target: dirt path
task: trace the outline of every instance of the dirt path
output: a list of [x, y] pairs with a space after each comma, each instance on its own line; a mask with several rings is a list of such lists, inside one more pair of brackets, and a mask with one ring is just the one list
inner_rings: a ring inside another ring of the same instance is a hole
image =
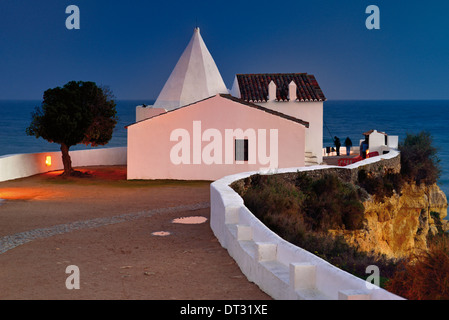
[[[228, 299], [271, 299], [254, 284], [249, 282], [232, 259], [214, 236], [209, 225], [209, 182], [126, 181], [126, 167], [97, 167], [82, 169], [92, 174], [88, 177], [63, 180], [55, 174], [50, 173], [17, 180], [0, 183], [0, 198], [6, 199], [0, 207], [0, 247], [5, 248], [0, 255], [0, 299]], [[67, 290], [65, 281], [69, 276], [65, 269], [70, 265], [76, 265], [80, 272], [80, 289]], [[198, 216], [207, 218], [207, 222], [196, 224], [181, 224], [171, 222], [176, 218]], [[167, 236], [158, 236], [151, 233], [161, 231]]]

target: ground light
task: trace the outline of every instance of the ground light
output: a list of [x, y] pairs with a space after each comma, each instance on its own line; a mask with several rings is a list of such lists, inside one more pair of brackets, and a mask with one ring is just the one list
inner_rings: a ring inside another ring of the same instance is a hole
[[46, 156], [46, 158], [45, 163], [47, 167], [50, 167], [52, 163], [51, 161], [51, 159], [52, 161], [51, 156]]

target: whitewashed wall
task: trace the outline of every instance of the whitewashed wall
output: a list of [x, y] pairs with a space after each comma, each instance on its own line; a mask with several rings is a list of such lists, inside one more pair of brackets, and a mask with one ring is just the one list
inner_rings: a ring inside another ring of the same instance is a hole
[[[4, 156], [0, 157], [0, 181], [4, 181], [26, 177], [37, 174], [51, 171], [63, 169], [62, 158], [62, 154], [59, 152], [50, 152], [23, 154], [17, 154]], [[116, 148], [105, 148], [71, 151], [70, 152], [73, 167], [108, 165], [126, 165], [127, 161], [127, 147], [118, 147]], [[51, 156], [51, 166], [47, 166], [45, 162], [47, 156]]]
[[317, 157], [317, 162], [322, 164], [323, 158], [322, 154], [323, 132], [323, 102], [278, 101], [269, 101], [267, 102], [255, 103], [264, 107], [286, 114], [305, 121], [309, 122], [309, 128], [306, 129], [306, 146], [305, 151], [310, 152]]
[[[212, 183], [210, 188], [211, 210], [211, 228], [222, 246], [227, 249], [248, 279], [256, 284], [265, 292], [275, 299], [300, 299], [321, 300], [328, 299], [353, 300], [357, 299], [388, 300], [401, 300], [402, 298], [348, 273], [332, 265], [311, 253], [284, 240], [270, 230], [255, 217], [244, 205], [242, 198], [228, 186], [233, 182], [248, 177], [259, 172], [248, 172], [225, 177]], [[397, 152], [393, 151], [384, 156], [364, 160], [345, 168], [352, 168], [385, 158], [391, 158], [397, 156]], [[279, 170], [279, 173], [332, 168], [332, 166], [314, 166]]]

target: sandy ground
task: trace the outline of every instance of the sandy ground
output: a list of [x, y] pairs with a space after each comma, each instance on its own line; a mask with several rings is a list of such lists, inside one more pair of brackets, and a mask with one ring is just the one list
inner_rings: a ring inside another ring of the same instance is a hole
[[[210, 229], [209, 220], [210, 208], [193, 210], [184, 210], [176, 212], [155, 213], [149, 217], [88, 229], [79, 230], [32, 241], [0, 254], [0, 299], [196, 299], [226, 300], [231, 299], [271, 299], [254, 284], [248, 281], [234, 261], [220, 245]], [[209, 182], [137, 181], [126, 181], [126, 167], [91, 167], [80, 169], [92, 175], [81, 178], [62, 179], [56, 172], [0, 183], [0, 198], [6, 199], [0, 207], [0, 238], [26, 231], [79, 221], [109, 217], [155, 209], [209, 202]], [[68, 265], [77, 265], [80, 272], [80, 289], [66, 289], [66, 280], [71, 275], [65, 272]], [[207, 218], [206, 222], [196, 224], [182, 223], [172, 223], [173, 219], [192, 216], [199, 216]], [[162, 231], [168, 236], [156, 236], [151, 233]]]

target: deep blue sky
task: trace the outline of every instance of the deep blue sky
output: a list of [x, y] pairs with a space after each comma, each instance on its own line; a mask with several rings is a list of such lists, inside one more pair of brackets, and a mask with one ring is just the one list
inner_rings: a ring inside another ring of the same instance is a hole
[[[71, 80], [93, 81], [111, 88], [117, 99], [155, 99], [190, 39], [195, 25], [199, 26], [204, 40], [214, 58], [227, 86], [231, 87], [235, 73], [294, 72], [307, 72], [315, 75], [328, 99], [449, 99], [449, 1], [352, 0], [236, 1], [148, 1], [140, 0], [118, 1], [94, 0], [1, 0], [0, 5], [0, 99], [40, 99], [46, 89], [62, 85]], [[81, 11], [81, 30], [66, 30], [66, 6], [76, 4]], [[374, 4], [380, 8], [380, 30], [369, 30], [365, 28], [366, 6]]]

